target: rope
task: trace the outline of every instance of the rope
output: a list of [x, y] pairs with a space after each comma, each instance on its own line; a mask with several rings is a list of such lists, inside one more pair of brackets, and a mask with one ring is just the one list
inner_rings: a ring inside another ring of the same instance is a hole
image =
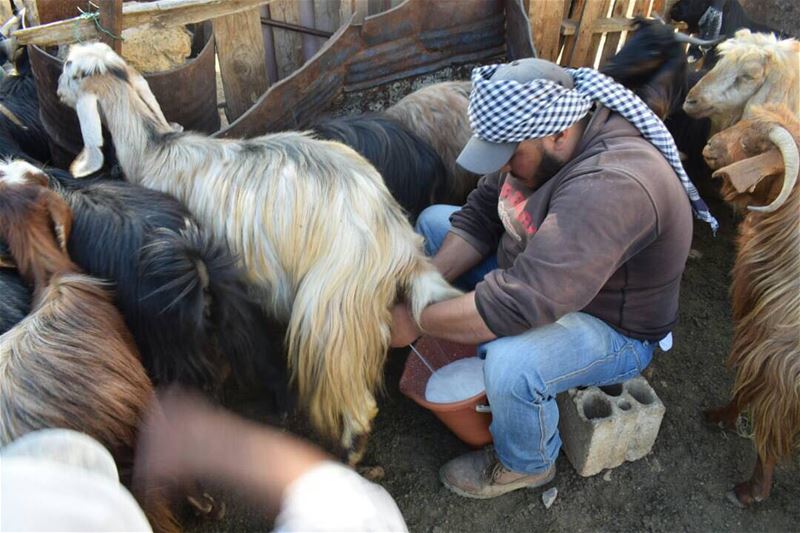
[[91, 20], [94, 24], [97, 31], [106, 35], [115, 40], [124, 40], [122, 36], [117, 35], [104, 27], [100, 23], [100, 14], [99, 7], [91, 1], [89, 4], [94, 10], [90, 11], [85, 11], [79, 7], [76, 7], [81, 14], [75, 18], [74, 31], [74, 37], [75, 41], [80, 43], [84, 41], [81, 38], [79, 30], [81, 20]]

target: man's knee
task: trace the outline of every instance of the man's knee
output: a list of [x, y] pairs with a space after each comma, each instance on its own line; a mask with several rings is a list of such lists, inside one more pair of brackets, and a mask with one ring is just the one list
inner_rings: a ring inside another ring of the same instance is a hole
[[487, 395], [491, 402], [513, 397], [525, 401], [539, 401], [546, 396], [546, 384], [535, 363], [536, 359], [534, 354], [526, 354], [525, 364], [515, 364], [515, 358], [502, 353], [500, 349], [493, 349], [489, 347], [486, 352], [486, 360], [484, 366], [484, 376]]

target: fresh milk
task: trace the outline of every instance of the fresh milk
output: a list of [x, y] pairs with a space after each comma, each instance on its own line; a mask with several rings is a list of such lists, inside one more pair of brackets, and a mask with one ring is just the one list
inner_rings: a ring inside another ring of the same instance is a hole
[[460, 359], [440, 368], [433, 373], [427, 383], [425, 394], [425, 398], [428, 402], [437, 403], [452, 403], [462, 401], [478, 395], [485, 390], [483, 369], [484, 365], [484, 360], [477, 357], [470, 357]]

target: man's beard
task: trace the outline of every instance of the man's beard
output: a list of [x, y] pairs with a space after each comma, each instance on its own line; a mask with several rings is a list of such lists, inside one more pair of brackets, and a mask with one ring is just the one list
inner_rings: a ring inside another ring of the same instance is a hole
[[545, 152], [542, 157], [541, 161], [539, 165], [531, 178], [524, 179], [514, 176], [525, 183], [527, 187], [533, 190], [537, 189], [556, 174], [566, 163], [561, 161], [555, 157]]

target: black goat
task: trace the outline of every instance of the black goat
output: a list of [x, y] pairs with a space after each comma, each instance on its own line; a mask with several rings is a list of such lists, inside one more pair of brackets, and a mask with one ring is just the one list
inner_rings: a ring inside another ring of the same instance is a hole
[[[287, 382], [281, 350], [279, 331], [263, 327], [269, 322], [247, 295], [234, 259], [225, 249], [210, 242], [181, 204], [170, 196], [122, 181], [111, 181], [98, 178], [75, 180], [65, 171], [50, 168], [47, 173], [51, 187], [65, 199], [73, 212], [73, 226], [67, 243], [71, 258], [91, 275], [115, 282], [115, 301], [133, 335], [148, 373], [156, 384], [178, 382], [218, 393], [225, 378], [231, 373], [239, 385], [268, 387], [281, 407], [285, 407]], [[3, 271], [3, 304], [0, 308], [0, 324], [12, 326], [28, 313], [30, 301], [25, 299], [27, 289], [11, 271]], [[41, 172], [29, 164], [30, 172]]]
[[2, 264], [3, 259], [11, 256], [5, 243], [0, 243], [0, 335], [5, 333], [24, 318], [30, 312], [32, 297], [31, 290], [21, 278], [15, 267]]
[[211, 242], [199, 228], [187, 210], [171, 196], [125, 182], [100, 179], [75, 180], [65, 170], [49, 169], [50, 186], [65, 198], [73, 212], [73, 227], [68, 244], [71, 258], [91, 275], [115, 281], [115, 301], [136, 341], [145, 367], [156, 385], [175, 381], [216, 392], [229, 371], [240, 380], [260, 379], [268, 380], [281, 379], [275, 367], [283, 358], [263, 325], [266, 321], [259, 307], [252, 303], [247, 295], [234, 259], [226, 249]]
[[[699, 34], [702, 39], [716, 40], [720, 37], [728, 38], [733, 36], [737, 30], [746, 28], [759, 33], [772, 33], [783, 38], [787, 35], [769, 26], [750, 19], [738, 0], [678, 0], [672, 7], [670, 11], [671, 20], [686, 22], [690, 33]], [[707, 70], [714, 66], [718, 60], [718, 56], [714, 47], [693, 44], [690, 48], [688, 54], [689, 63], [703, 58], [703, 68]]]
[[48, 138], [39, 116], [39, 107], [37, 89], [26, 50], [23, 50], [16, 60], [16, 72], [6, 76], [0, 81], [0, 155], [7, 157], [21, 157], [31, 161], [49, 162], [51, 157]]
[[634, 92], [662, 119], [675, 140], [678, 149], [684, 156], [684, 166], [688, 174], [697, 183], [703, 183], [709, 174], [709, 170], [702, 156], [702, 151], [709, 136], [711, 122], [707, 119], [695, 119], [688, 116], [682, 109], [683, 102], [688, 91], [702, 76], [704, 72], [689, 72], [684, 47], [686, 43], [709, 45], [713, 42], [700, 40], [674, 31], [672, 27], [659, 21], [636, 18], [637, 31], [626, 42], [622, 49], [599, 70]]
[[349, 146], [364, 157], [378, 170], [392, 195], [405, 210], [413, 222], [422, 210], [433, 203], [443, 200], [447, 192], [446, 170], [440, 157], [430, 145], [417, 135], [407, 129], [398, 121], [392, 118], [377, 114], [369, 114], [357, 116], [326, 119], [310, 126], [318, 138], [337, 141]]

